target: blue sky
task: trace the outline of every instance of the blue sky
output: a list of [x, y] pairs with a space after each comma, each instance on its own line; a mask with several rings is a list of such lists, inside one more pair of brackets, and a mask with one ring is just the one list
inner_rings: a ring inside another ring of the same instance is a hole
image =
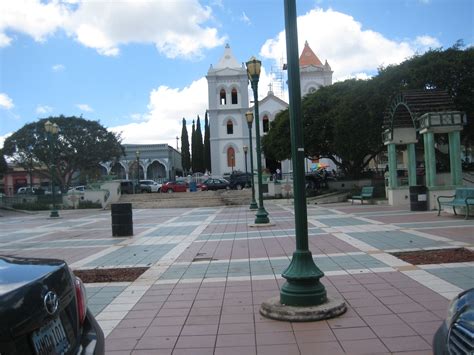
[[[264, 97], [272, 80], [272, 69], [277, 68], [285, 55], [283, 0], [124, 0], [118, 1], [96, 0], [57, 0], [53, 1], [19, 0], [0, 0], [0, 146], [8, 135], [38, 118], [58, 115], [77, 116], [100, 121], [106, 128], [122, 133], [123, 143], [167, 143], [174, 146], [181, 131], [181, 120], [184, 116], [189, 124], [198, 114], [203, 118], [207, 105], [207, 84], [205, 76], [211, 64], [216, 64], [222, 55], [225, 44], [229, 43], [238, 61], [244, 62], [254, 55], [263, 60], [264, 70], [261, 78], [259, 94]], [[422, 53], [430, 48], [449, 47], [461, 38], [468, 47], [474, 44], [473, 0], [301, 0], [297, 2], [299, 42], [300, 51], [306, 39], [321, 61], [327, 60], [334, 71], [333, 77], [335, 81], [351, 77], [366, 78], [375, 74], [380, 66], [400, 62], [416, 53]]]

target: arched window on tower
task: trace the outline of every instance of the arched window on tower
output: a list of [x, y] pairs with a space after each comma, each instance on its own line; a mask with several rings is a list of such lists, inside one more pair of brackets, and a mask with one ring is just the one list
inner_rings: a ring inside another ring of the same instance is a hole
[[237, 104], [238, 102], [238, 96], [237, 89], [235, 88], [233, 88], [231, 94], [231, 103], [233, 104]]
[[230, 147], [227, 150], [227, 161], [228, 167], [232, 167], [232, 169], [235, 165], [235, 153], [234, 148]]
[[228, 120], [227, 123], [227, 134], [233, 134], [233, 122], [230, 120]]
[[220, 105], [225, 105], [226, 103], [226, 93], [225, 89], [221, 89], [220, 92]]
[[264, 115], [262, 122], [263, 124], [263, 132], [265, 133], [269, 131], [270, 124], [269, 119], [267, 115]]

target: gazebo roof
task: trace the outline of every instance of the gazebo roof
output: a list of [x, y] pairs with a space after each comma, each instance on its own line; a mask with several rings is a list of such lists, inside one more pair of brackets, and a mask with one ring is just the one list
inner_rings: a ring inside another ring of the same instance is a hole
[[414, 127], [414, 123], [418, 117], [420, 117], [424, 114], [432, 112], [455, 111], [456, 109], [453, 100], [446, 90], [406, 90], [395, 96], [391, 101], [384, 114], [384, 127], [388, 128], [409, 127]]

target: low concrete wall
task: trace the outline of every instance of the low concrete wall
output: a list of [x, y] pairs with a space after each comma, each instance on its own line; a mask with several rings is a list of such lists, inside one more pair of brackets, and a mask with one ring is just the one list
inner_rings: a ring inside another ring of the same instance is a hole
[[68, 207], [73, 208], [77, 208], [79, 201], [90, 201], [96, 203], [101, 203], [102, 208], [106, 208], [109, 204], [118, 202], [121, 196], [120, 189], [120, 182], [112, 181], [102, 183], [99, 190], [87, 190], [83, 192], [72, 191], [63, 196], [63, 204]]

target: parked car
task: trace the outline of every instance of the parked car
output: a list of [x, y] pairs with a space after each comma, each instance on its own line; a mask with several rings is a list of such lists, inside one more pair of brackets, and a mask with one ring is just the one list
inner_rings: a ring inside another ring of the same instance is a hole
[[167, 193], [178, 192], [186, 192], [187, 190], [187, 183], [184, 181], [171, 181], [166, 183], [161, 186], [161, 192]]
[[245, 187], [251, 187], [252, 179], [252, 174], [250, 173], [239, 172], [235, 172], [229, 176], [229, 186], [231, 189], [235, 189], [240, 190]]
[[461, 293], [455, 298], [451, 302], [448, 308], [447, 318], [443, 322], [435, 334], [433, 340], [433, 351], [434, 355], [468, 354], [474, 354], [474, 287]]
[[209, 178], [201, 184], [201, 187], [200, 187], [202, 191], [215, 190], [225, 189], [229, 189], [229, 183], [227, 180], [223, 179], [213, 178]]
[[82, 193], [85, 192], [86, 188], [86, 186], [80, 185], [82, 186], [70, 187], [68, 191], [69, 193], [72, 192], [78, 192]]
[[36, 190], [36, 188], [34, 187], [21, 187], [17, 189], [17, 194], [25, 194], [30, 195], [35, 194]]
[[87, 299], [84, 286], [81, 280], [74, 275], [66, 263], [61, 260], [8, 257], [2, 256], [0, 262], [0, 354], [94, 354], [99, 355], [104, 353], [104, 335], [100, 327], [87, 306]]
[[156, 192], [160, 192], [160, 191], [162, 184], [160, 184], [152, 180], [140, 180], [140, 191], [143, 192], [149, 192], [147, 193]]

